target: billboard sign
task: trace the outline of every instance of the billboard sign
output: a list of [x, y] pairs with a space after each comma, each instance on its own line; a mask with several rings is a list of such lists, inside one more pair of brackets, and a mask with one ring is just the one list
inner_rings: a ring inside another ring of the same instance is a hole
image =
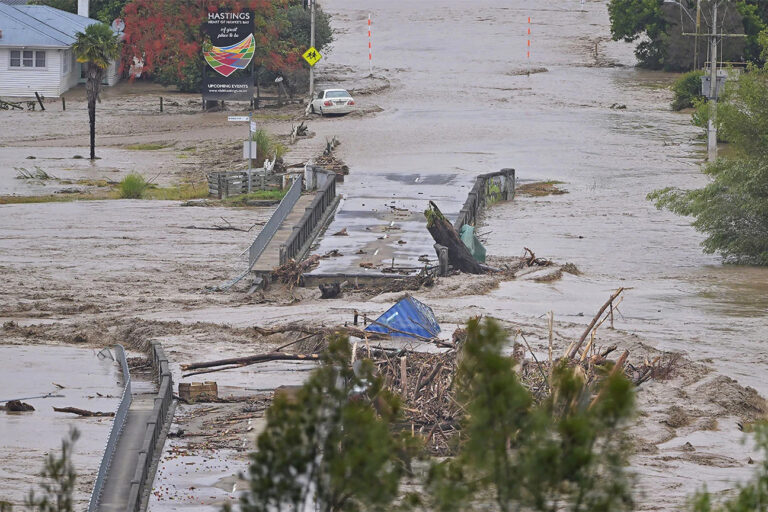
[[204, 100], [220, 100], [251, 101], [253, 94], [253, 80], [251, 75], [234, 77], [231, 76], [236, 70], [246, 70], [251, 63], [255, 49], [255, 42], [253, 34], [253, 14], [251, 10], [244, 9], [239, 11], [221, 10], [207, 13], [205, 32], [207, 37], [203, 45], [203, 55], [206, 62], [202, 90]]

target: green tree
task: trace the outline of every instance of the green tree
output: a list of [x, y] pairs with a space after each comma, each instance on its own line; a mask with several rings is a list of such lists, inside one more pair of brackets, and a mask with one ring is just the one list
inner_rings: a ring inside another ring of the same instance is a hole
[[701, 189], [685, 190], [670, 188], [656, 191], [647, 196], [660, 208], [666, 208], [680, 215], [694, 216], [693, 226], [699, 231], [706, 233], [708, 237], [701, 243], [706, 253], [718, 252], [729, 262], [768, 265], [768, 71], [753, 67], [741, 76], [736, 84], [732, 86], [725, 100], [718, 105], [718, 121], [732, 146], [729, 156], [721, 158], [705, 167], [703, 172], [711, 178], [711, 182]]
[[620, 429], [633, 412], [634, 396], [631, 383], [619, 372], [609, 374], [595, 387], [586, 386], [582, 376], [562, 362], [553, 372], [551, 395], [538, 402], [520, 381], [513, 367], [516, 361], [500, 353], [507, 337], [495, 321], [471, 320], [456, 380], [457, 395], [466, 412], [459, 455], [454, 460], [433, 464], [427, 482], [435, 509], [442, 511], [467, 510], [468, 503], [480, 492], [491, 491], [501, 511], [519, 510], [523, 507], [540, 511], [618, 511], [631, 509], [632, 503], [629, 480], [624, 470], [626, 449]]
[[623, 40], [627, 42], [633, 42], [640, 38], [644, 39], [637, 46], [635, 54], [643, 67], [658, 69], [663, 66], [667, 25], [662, 8], [663, 0], [610, 0], [608, 8], [611, 25], [611, 33], [614, 40]]
[[403, 471], [402, 456], [405, 446], [404, 441], [389, 432], [399, 412], [398, 399], [384, 388], [381, 378], [375, 376], [371, 361], [357, 361], [350, 367], [351, 350], [347, 338], [337, 338], [330, 342], [322, 367], [316, 370], [298, 392], [295, 400], [280, 395], [267, 412], [267, 427], [257, 440], [257, 451], [252, 454], [249, 470], [250, 490], [240, 501], [243, 512], [263, 512], [275, 510], [303, 510], [306, 503], [314, 503], [324, 512], [368, 510], [386, 510], [397, 495], [398, 483]]
[[[38, 494], [31, 490], [25, 502], [26, 508], [34, 512], [71, 512], [75, 511], [73, 497], [77, 476], [72, 461], [72, 453], [73, 447], [80, 435], [78, 430], [73, 428], [70, 432], [68, 437], [62, 440], [61, 450], [60, 454], [51, 453], [46, 457], [43, 469], [40, 474], [43, 480], [40, 485], [42, 493]], [[0, 500], [0, 512], [12, 512], [12, 507], [10, 503]]]
[[102, 23], [95, 23], [86, 27], [85, 31], [76, 33], [76, 40], [72, 47], [78, 62], [84, 63], [86, 67], [86, 90], [90, 128], [90, 158], [95, 160], [95, 139], [96, 105], [105, 71], [113, 61], [119, 57], [120, 49], [117, 36], [110, 27]]
[[768, 426], [764, 423], [757, 426], [755, 430], [755, 439], [756, 445], [763, 453], [763, 462], [759, 463], [754, 478], [748, 483], [739, 485], [737, 495], [718, 505], [713, 504], [711, 496], [705, 489], [697, 493], [691, 501], [690, 509], [694, 512], [768, 512]]

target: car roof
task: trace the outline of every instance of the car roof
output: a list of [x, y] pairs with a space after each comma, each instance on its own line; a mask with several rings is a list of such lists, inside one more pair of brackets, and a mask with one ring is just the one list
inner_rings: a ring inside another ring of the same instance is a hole
[[349, 94], [347, 90], [345, 89], [338, 88], [336, 89], [326, 89], [323, 91], [328, 92], [344, 92]]

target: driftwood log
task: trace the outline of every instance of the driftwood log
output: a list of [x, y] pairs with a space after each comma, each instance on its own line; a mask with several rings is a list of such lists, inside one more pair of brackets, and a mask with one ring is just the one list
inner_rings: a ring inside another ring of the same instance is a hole
[[87, 417], [112, 417], [116, 414], [113, 412], [95, 412], [73, 407], [67, 407], [61, 408], [53, 407], [55, 412], [72, 413], [80, 416]]
[[460, 238], [454, 227], [444, 216], [434, 202], [430, 201], [430, 207], [424, 212], [427, 219], [427, 228], [435, 242], [443, 246], [447, 247], [449, 263], [454, 267], [465, 273], [478, 274], [485, 273], [480, 264], [472, 255], [469, 250]]
[[246, 365], [270, 361], [289, 360], [312, 361], [316, 361], [320, 360], [320, 354], [294, 354], [279, 352], [271, 352], [262, 354], [204, 362], [186, 364], [181, 366], [181, 370], [190, 370], [215, 367], [219, 366]]
[[590, 332], [601, 317], [603, 313], [618, 297], [625, 289], [621, 286], [617, 291], [613, 293], [606, 303], [602, 306], [598, 312], [593, 318], [588, 326], [583, 333], [579, 340], [571, 348], [566, 355], [570, 358], [574, 358], [580, 349]]

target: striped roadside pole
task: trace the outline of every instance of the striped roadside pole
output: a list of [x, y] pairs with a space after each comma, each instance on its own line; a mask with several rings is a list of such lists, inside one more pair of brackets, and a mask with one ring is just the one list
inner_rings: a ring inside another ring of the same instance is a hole
[[369, 60], [369, 72], [372, 76], [372, 40], [371, 19], [371, 15], [369, 12], [368, 19], [368, 38]]
[[527, 32], [528, 36], [527, 45], [527, 59], [530, 59], [531, 53], [531, 18], [529, 15], [528, 20], [528, 25]]

